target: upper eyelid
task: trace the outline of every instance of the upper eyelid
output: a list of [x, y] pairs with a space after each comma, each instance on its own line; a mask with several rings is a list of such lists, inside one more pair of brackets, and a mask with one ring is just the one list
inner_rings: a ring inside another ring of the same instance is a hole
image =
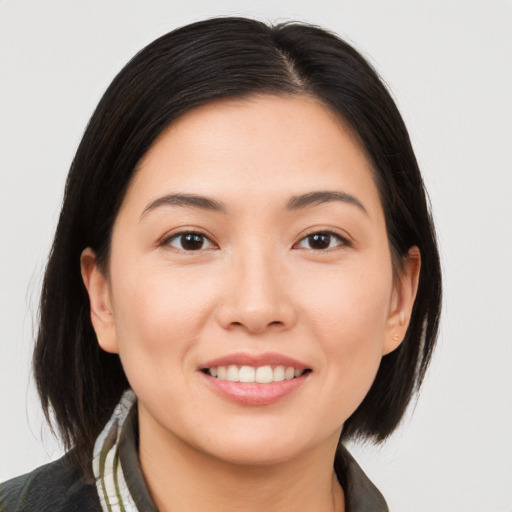
[[326, 234], [334, 236], [348, 244], [353, 244], [353, 239], [349, 234], [344, 232], [342, 233], [333, 228], [314, 227], [304, 231], [297, 237], [295, 244], [308, 237], [317, 234]]

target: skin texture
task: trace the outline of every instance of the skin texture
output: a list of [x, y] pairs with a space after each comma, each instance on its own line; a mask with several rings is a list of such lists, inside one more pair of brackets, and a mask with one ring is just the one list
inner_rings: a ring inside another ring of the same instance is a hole
[[[343, 423], [359, 405], [373, 382], [382, 356], [398, 347], [406, 331], [416, 291], [420, 264], [419, 252], [413, 247], [398, 279], [394, 279], [383, 211], [369, 162], [350, 131], [323, 105], [308, 96], [258, 96], [247, 99], [216, 102], [187, 113], [164, 131], [141, 161], [114, 225], [108, 276], [96, 266], [93, 250], [87, 249], [82, 256], [82, 273], [91, 301], [91, 318], [102, 349], [119, 354], [128, 379], [139, 400], [140, 460], [158, 509], [172, 502], [174, 510], [344, 510], [343, 493], [332, 473], [332, 461]], [[200, 370], [212, 359], [235, 354], [261, 355], [271, 352], [294, 358], [312, 370], [299, 387], [276, 402], [261, 406], [239, 404], [217, 393]], [[175, 193], [202, 195], [224, 204], [224, 212], [189, 206], [162, 204], [147, 209], [157, 199]], [[326, 201], [291, 210], [285, 208], [291, 197], [318, 191], [344, 192], [359, 202]], [[184, 230], [202, 234], [194, 250], [185, 250], [183, 237], [174, 236]], [[324, 246], [316, 244], [309, 234], [334, 232]]]

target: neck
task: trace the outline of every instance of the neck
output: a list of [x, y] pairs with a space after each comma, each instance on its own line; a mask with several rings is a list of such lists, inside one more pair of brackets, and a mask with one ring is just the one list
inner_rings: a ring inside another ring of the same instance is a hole
[[250, 465], [230, 463], [204, 453], [185, 443], [159, 428], [142, 422], [140, 426], [139, 456], [143, 472], [155, 504], [160, 512], [179, 512], [192, 510], [217, 511], [236, 510], [242, 512], [284, 512], [300, 510], [314, 510], [318, 512], [344, 512], [343, 492], [333, 471], [333, 457], [336, 447], [337, 437], [320, 447], [287, 461], [271, 464]]

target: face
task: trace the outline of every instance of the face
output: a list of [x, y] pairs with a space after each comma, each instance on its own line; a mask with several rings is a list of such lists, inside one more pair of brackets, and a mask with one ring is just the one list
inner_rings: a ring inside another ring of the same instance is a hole
[[404, 334], [415, 291], [414, 276], [407, 265], [403, 276], [394, 280], [383, 211], [369, 162], [348, 129], [332, 113], [313, 98], [264, 96], [218, 102], [192, 110], [170, 126], [157, 140], [140, 163], [114, 225], [108, 276], [101, 274], [89, 249], [82, 255], [82, 271], [91, 301], [92, 320], [102, 348], [119, 354], [126, 374], [139, 400], [140, 439], [150, 435], [173, 444], [190, 447], [199, 453], [238, 464], [258, 464], [292, 460], [308, 452], [334, 449], [344, 422], [362, 401], [374, 380], [382, 355], [396, 348]]

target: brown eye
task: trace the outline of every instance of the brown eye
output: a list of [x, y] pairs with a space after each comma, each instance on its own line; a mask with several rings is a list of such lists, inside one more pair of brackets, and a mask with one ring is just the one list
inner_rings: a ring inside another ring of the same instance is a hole
[[186, 251], [197, 251], [203, 249], [209, 249], [213, 247], [212, 243], [206, 236], [201, 233], [193, 232], [187, 232], [185, 233], [179, 233], [174, 235], [166, 241], [167, 243], [174, 248]]
[[348, 245], [346, 240], [340, 236], [334, 233], [330, 232], [318, 232], [309, 235], [304, 238], [299, 242], [298, 247], [301, 248], [316, 250], [324, 250], [331, 249], [338, 246], [343, 245]]

